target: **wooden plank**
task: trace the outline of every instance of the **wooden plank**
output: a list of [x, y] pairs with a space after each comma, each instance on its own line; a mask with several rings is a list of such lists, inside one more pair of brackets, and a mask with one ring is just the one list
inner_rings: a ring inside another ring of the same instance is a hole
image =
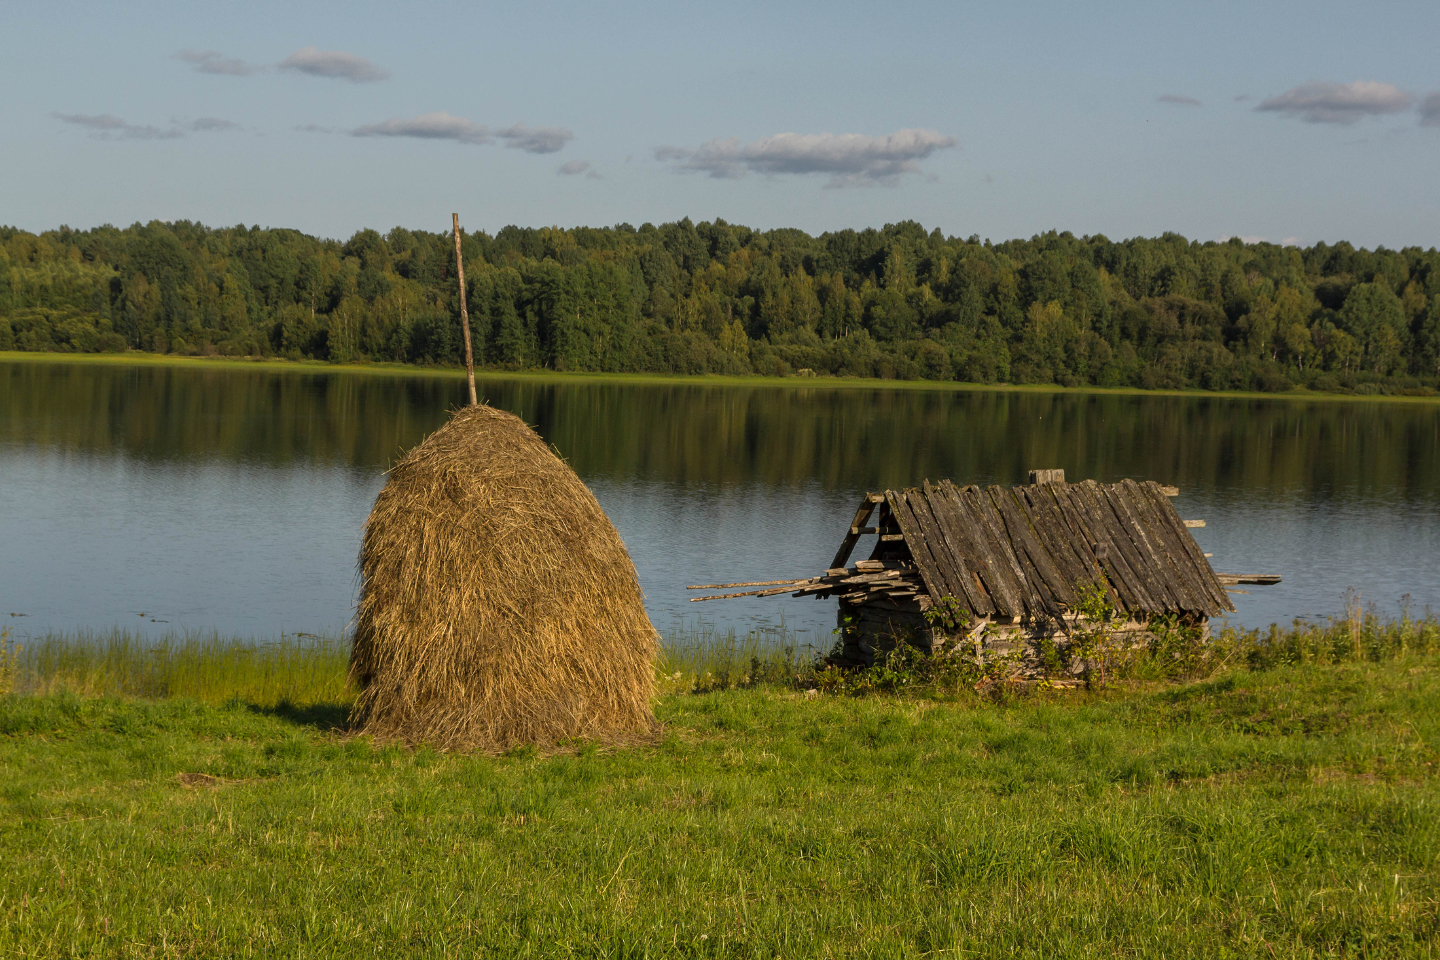
[[1000, 555], [1012, 574], [1028, 613], [1034, 617], [1048, 613], [1043, 599], [1037, 591], [1037, 585], [1032, 582], [1018, 556], [992, 498], [993, 492], [1004, 488], [993, 486], [987, 490], [977, 489], [976, 503], [1000, 550]]
[[1095, 556], [1092, 539], [1086, 529], [1077, 526], [1078, 517], [1074, 516], [1066, 494], [1063, 498], [1056, 495], [1061, 488], [1031, 491], [1030, 499], [1047, 501], [1043, 505], [1053, 518], [1055, 529], [1052, 555], [1064, 557], [1067, 565], [1074, 575], [1072, 582], [1075, 586], [1078, 603], [1080, 588], [1098, 583], [1105, 587], [1117, 603], [1120, 599], [1103, 566]]
[[1104, 526], [1112, 550], [1119, 548], [1120, 556], [1117, 566], [1127, 578], [1142, 604], [1139, 610], [1149, 613], [1165, 613], [1172, 606], [1163, 590], [1159, 590], [1148, 569], [1149, 564], [1141, 555], [1106, 499], [1097, 482], [1087, 481], [1081, 484], [1071, 485], [1072, 492], [1077, 490], [1086, 503], [1093, 521]]
[[944, 541], [942, 529], [931, 509], [926, 491], [922, 488], [913, 488], [905, 491], [906, 502], [922, 528], [931, 554], [936, 563], [937, 571], [945, 582], [945, 596], [960, 600], [968, 599], [960, 573], [952, 560], [951, 553]]
[[960, 524], [975, 545], [975, 550], [980, 562], [976, 565], [983, 584], [992, 601], [997, 616], [1018, 617], [1024, 614], [1024, 604], [1019, 587], [983, 515], [979, 510], [978, 501], [983, 495], [978, 487], [957, 488], [951, 485], [949, 489], [950, 499], [960, 518]]
[[723, 594], [691, 598], [689, 602], [700, 602], [718, 599], [723, 599], [749, 596], [764, 597], [793, 592], [796, 586], [792, 584], [788, 586], [759, 590]]
[[1102, 525], [1107, 533], [1110, 551], [1120, 550], [1118, 557], [1112, 557], [1116, 568], [1126, 578], [1141, 604], [1136, 612], [1163, 613], [1168, 609], [1167, 599], [1163, 593], [1157, 593], [1155, 586], [1147, 575], [1148, 563], [1140, 557], [1127, 532], [1121, 526], [1117, 517], [1099, 489], [1099, 483], [1088, 481], [1080, 485], [1080, 495], [1086, 502], [1093, 521]]
[[[1032, 553], [1037, 569], [1045, 578], [1057, 600], [1069, 608], [1075, 600], [1073, 583], [1061, 563], [1044, 539], [1040, 536], [1039, 525], [1044, 522], [1034, 511], [1026, 495], [1027, 487], [1018, 487], [1007, 491], [1006, 503], [1013, 512], [1017, 522], [1021, 523], [1023, 532], [1027, 538], [1026, 549]], [[1007, 515], [1007, 525], [1010, 519]]]
[[1008, 609], [1000, 612], [1013, 617], [1021, 617], [1029, 612], [1029, 602], [1032, 589], [1026, 580], [1005, 534], [1003, 524], [985, 492], [978, 487], [968, 487], [961, 491], [961, 499], [975, 519], [975, 527], [985, 539], [993, 559], [993, 566], [997, 572], [1007, 596]]
[[1206, 525], [1206, 521], [1202, 519], [1194, 519], [1190, 520], [1184, 520], [1184, 524], [1186, 528], [1204, 528]]
[[1053, 486], [1059, 507], [1077, 535], [1078, 542], [1090, 553], [1089, 560], [1097, 566], [1114, 591], [1121, 607], [1128, 611], [1140, 611], [1146, 609], [1148, 598], [1137, 592], [1124, 568], [1119, 549], [1111, 544], [1108, 531], [1093, 517], [1080, 489], [1081, 483]]
[[687, 590], [708, 589], [726, 589], [738, 587], [763, 586], [768, 586], [782, 584], [791, 584], [807, 582], [814, 578], [801, 578], [797, 579], [731, 583], [700, 585], [691, 585], [686, 587]]
[[1190, 557], [1197, 579], [1204, 587], [1214, 606], [1206, 611], [1207, 615], [1214, 616], [1224, 612], [1235, 612], [1233, 604], [1216, 578], [1213, 569], [1193, 537], [1185, 527], [1174, 507], [1160, 492], [1157, 485], [1150, 483], [1140, 485], [1174, 535], [1174, 542]]
[[1179, 572], [1173, 569], [1167, 556], [1152, 543], [1146, 529], [1148, 521], [1130, 501], [1122, 483], [1097, 485], [1097, 491], [1108, 503], [1117, 520], [1120, 529], [1127, 535], [1140, 561], [1136, 571], [1144, 580], [1152, 596], [1164, 603], [1168, 612], [1176, 613], [1199, 609], [1178, 580]]
[[951, 516], [952, 542], [969, 558], [971, 570], [979, 591], [983, 592], [990, 601], [990, 609], [985, 615], [1012, 616], [1018, 599], [1012, 592], [1007, 593], [994, 550], [985, 534], [980, 520], [969, 507], [962, 490], [947, 480], [940, 483], [944, 510]]
[[1273, 585], [1282, 582], [1281, 576], [1265, 574], [1239, 574], [1217, 573], [1215, 577], [1224, 585], [1236, 585], [1240, 584], [1259, 585]]
[[1175, 567], [1182, 572], [1196, 606], [1192, 608], [1196, 613], [1217, 614], [1224, 610], [1215, 607], [1214, 575], [1209, 563], [1194, 545], [1194, 539], [1181, 527], [1177, 527], [1170, 522], [1175, 513], [1169, 498], [1157, 483], [1129, 481], [1127, 487], [1133, 501], [1147, 509], [1153, 536], [1163, 543], [1166, 552]]
[[1113, 491], [1124, 503], [1126, 508], [1141, 526], [1147, 548], [1156, 558], [1157, 570], [1165, 579], [1167, 588], [1174, 597], [1183, 612], [1203, 612], [1207, 607], [1207, 598], [1202, 584], [1197, 581], [1193, 567], [1188, 558], [1173, 542], [1173, 535], [1155, 509], [1155, 505], [1140, 484], [1130, 478], [1114, 486]]
[[1017, 491], [995, 487], [990, 492], [992, 500], [1006, 526], [1012, 546], [1028, 565], [1027, 576], [1038, 586], [1043, 586], [1049, 614], [1056, 618], [1062, 617], [1066, 608], [1072, 606], [1075, 601], [1074, 591], [1034, 532], [1030, 520], [1016, 495]]
[[1164, 605], [1166, 612], [1180, 612], [1187, 609], [1183, 596], [1176, 591], [1168, 565], [1155, 551], [1146, 534], [1145, 525], [1125, 496], [1121, 485], [1114, 484], [1098, 484], [1095, 488], [1103, 506], [1108, 505], [1115, 517], [1118, 529], [1130, 541], [1135, 559], [1133, 565], [1135, 572], [1144, 582], [1152, 597]]
[[1212, 616], [1234, 609], [1229, 598], [1216, 578], [1208, 561], [1164, 495], [1142, 483], [1141, 491], [1150, 501], [1156, 517], [1156, 522], [1166, 531], [1170, 550], [1187, 569], [1194, 589], [1205, 601], [1198, 610]]
[[855, 517], [833, 560], [828, 566], [833, 567], [840, 567], [845, 564], [859, 539], [859, 535], [856, 530], [863, 527], [869, 519], [877, 503], [871, 498], [875, 495], [867, 493], [856, 513]]
[[1028, 480], [1029, 485], [1036, 485], [1050, 483], [1065, 483], [1065, 471], [1061, 469], [1033, 469], [1029, 471]]
[[932, 487], [927, 481], [926, 488], [932, 512], [940, 526], [945, 545], [960, 576], [967, 601], [972, 611], [979, 616], [988, 616], [995, 612], [995, 604], [985, 588], [978, 572], [983, 552], [970, 535], [966, 522], [954, 504], [954, 486], [946, 481]]
[[[1029, 589], [1026, 599], [1028, 614], [1034, 620], [1062, 624], [1067, 611], [1046, 582], [1024, 545], [1016, 542], [1010, 532], [1002, 508], [996, 503], [996, 510], [1007, 529], [1007, 536]], [[1000, 496], [1008, 497], [1008, 491], [993, 488], [1000, 491]]]
[[948, 534], [954, 520], [946, 509], [943, 492], [927, 480], [922, 485], [919, 498], [912, 492], [910, 499], [913, 510], [917, 507], [915, 500], [923, 497], [924, 509], [928, 511], [934, 525], [931, 542], [932, 554], [942, 561], [943, 572], [951, 589], [951, 596], [968, 604], [973, 612], [979, 613], [992, 607], [987, 598], [980, 597], [983, 592], [976, 582], [971, 565], [954, 536]]
[[1215, 575], [1215, 571], [1186, 527], [1172, 504], [1157, 491], [1151, 483], [1142, 485], [1155, 507], [1157, 512], [1169, 526], [1173, 535], [1172, 542], [1190, 558], [1196, 581], [1202, 585], [1207, 596], [1211, 598], [1212, 606], [1205, 612], [1212, 616], [1234, 611], [1233, 603]]
[[886, 491], [886, 501], [899, 526], [927, 588], [932, 597], [937, 598], [945, 595], [945, 585], [937, 570], [918, 522], [911, 512], [903, 497], [896, 491]]
[[887, 543], [894, 543], [903, 541], [903, 537], [887, 503], [882, 502], [878, 506], [877, 516], [873, 520], [874, 527], [880, 533], [872, 550], [869, 559], [874, 560], [879, 558], [884, 554], [893, 552], [893, 548], [887, 547]]
[[1179, 497], [1179, 488], [1175, 486], [1160, 486], [1160, 490], [1162, 494], [1168, 497]]
[[1080, 553], [1075, 546], [1084, 536], [1075, 530], [1060, 510], [1053, 485], [1017, 489], [1017, 501], [1024, 503], [1028, 508], [1036, 534], [1071, 586], [1072, 597], [1079, 599], [1076, 591], [1081, 586], [1104, 580], [1104, 573], [1088, 550]]

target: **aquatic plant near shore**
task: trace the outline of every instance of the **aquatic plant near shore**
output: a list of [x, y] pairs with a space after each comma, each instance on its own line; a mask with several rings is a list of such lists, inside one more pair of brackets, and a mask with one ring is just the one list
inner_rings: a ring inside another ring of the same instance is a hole
[[[118, 630], [107, 633], [46, 634], [5, 646], [12, 692], [23, 695], [67, 692], [86, 697], [187, 698], [214, 703], [238, 700], [258, 706], [329, 704], [348, 708], [356, 693], [345, 681], [350, 645], [347, 638], [286, 634], [273, 641], [207, 634], [171, 634], [153, 639]], [[1010, 696], [998, 676], [969, 668], [957, 658], [932, 658], [906, 648], [886, 660], [880, 671], [843, 671], [825, 667], [822, 647], [783, 623], [742, 633], [703, 623], [679, 624], [664, 633], [657, 667], [657, 692], [661, 697], [759, 687], [824, 691], [839, 694], [949, 696], [981, 685], [991, 700]], [[1430, 612], [1418, 617], [1403, 606], [1398, 617], [1385, 619], [1373, 607], [1321, 622], [1297, 621], [1287, 628], [1277, 624], [1263, 630], [1220, 629], [1210, 640], [1200, 641], [1177, 624], [1151, 624], [1157, 639], [1142, 655], [1127, 659], [1125, 669], [1109, 675], [1113, 685], [1167, 683], [1207, 678], [1232, 670], [1253, 672], [1306, 664], [1381, 663], [1440, 652], [1440, 619]]]
[[84, 697], [113, 696], [153, 699], [186, 698], [218, 703], [237, 698], [259, 706], [347, 702], [353, 697], [345, 678], [350, 645], [347, 638], [284, 634], [277, 640], [263, 640], [198, 633], [174, 633], [152, 638], [119, 629], [108, 632], [49, 633], [32, 638], [12, 653], [14, 692], [26, 694], [73, 693]]

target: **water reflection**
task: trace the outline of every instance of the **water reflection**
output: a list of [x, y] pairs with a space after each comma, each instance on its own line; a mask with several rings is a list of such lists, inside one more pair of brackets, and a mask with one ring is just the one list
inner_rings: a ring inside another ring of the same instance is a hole
[[[1032, 466], [1063, 466], [1071, 478], [1148, 478], [1181, 486], [1181, 512], [1208, 520], [1196, 536], [1221, 569], [1282, 573], [1287, 583], [1236, 597], [1243, 621], [1257, 623], [1335, 610], [1348, 586], [1391, 611], [1403, 593], [1440, 607], [1440, 407], [1428, 404], [834, 388], [823, 385], [753, 388], [486, 379], [481, 394], [532, 423], [594, 488], [633, 552], [657, 626], [697, 610], [736, 626], [783, 617], [824, 637], [834, 621], [832, 604], [788, 599], [688, 605], [684, 584], [807, 574], [828, 560], [863, 490], [946, 476], [970, 483], [1018, 483]], [[347, 373], [12, 362], [0, 368], [0, 609], [32, 614], [12, 622], [31, 630], [159, 621], [254, 634], [339, 628], [348, 619], [359, 528], [388, 463], [438, 425], [464, 395], [460, 380]]]

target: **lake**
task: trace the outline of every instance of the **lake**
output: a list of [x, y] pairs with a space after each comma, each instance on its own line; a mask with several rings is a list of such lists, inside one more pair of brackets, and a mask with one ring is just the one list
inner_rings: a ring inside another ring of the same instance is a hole
[[[519, 377], [481, 379], [481, 396], [533, 424], [595, 492], [631, 550], [654, 622], [663, 632], [696, 620], [738, 631], [782, 622], [828, 648], [836, 602], [784, 597], [688, 604], [687, 584], [809, 576], [827, 567], [864, 492], [946, 477], [963, 484], [1022, 483], [1031, 468], [1064, 467], [1070, 480], [1148, 479], [1180, 487], [1177, 510], [1208, 525], [1192, 532], [1219, 571], [1281, 574], [1283, 584], [1234, 595], [1238, 624], [1254, 626], [1337, 613], [1349, 589], [1390, 616], [1408, 595], [1415, 613], [1440, 605], [1440, 405], [1426, 403], [883, 388], [798, 380], [794, 386], [686, 384]], [[440, 424], [465, 395], [464, 381], [437, 376], [249, 367], [121, 365], [0, 360], [0, 622], [16, 636], [81, 629], [200, 630], [267, 638], [284, 632], [333, 633], [344, 629], [353, 610], [359, 531], [390, 462]]]

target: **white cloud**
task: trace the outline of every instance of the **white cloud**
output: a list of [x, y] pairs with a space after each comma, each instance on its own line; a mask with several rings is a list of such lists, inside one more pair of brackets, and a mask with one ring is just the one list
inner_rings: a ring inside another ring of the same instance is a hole
[[510, 127], [495, 131], [495, 136], [506, 141], [506, 147], [520, 149], [530, 153], [543, 154], [558, 152], [575, 136], [570, 130], [553, 126], [530, 129], [520, 122]]
[[736, 137], [706, 141], [697, 148], [659, 147], [654, 153], [656, 159], [670, 164], [678, 172], [702, 172], [719, 179], [736, 179], [750, 172], [772, 175], [826, 173], [832, 175], [827, 186], [832, 187], [897, 183], [902, 174], [919, 172], [918, 162], [936, 151], [955, 147], [956, 139], [928, 129], [905, 129], [879, 137], [856, 134], [807, 134], [783, 133], [744, 144]]
[[95, 139], [173, 140], [181, 138], [190, 132], [217, 132], [239, 129], [239, 124], [219, 118], [207, 117], [187, 122], [172, 120], [170, 128], [162, 128], [151, 125], [133, 124], [111, 114], [91, 115], [54, 113], [54, 117], [66, 123], [87, 129]]
[[342, 79], [357, 83], [387, 79], [391, 74], [362, 57], [344, 51], [322, 51], [312, 45], [296, 51], [277, 65], [283, 70], [298, 72], [320, 77]]
[[210, 117], [203, 117], [192, 121], [186, 125], [188, 129], [198, 132], [218, 132], [239, 129], [239, 125], [231, 121]]
[[495, 138], [486, 126], [440, 111], [420, 115], [411, 119], [393, 118], [356, 128], [350, 132], [353, 137], [371, 137], [376, 136], [447, 140], [473, 144], [492, 144]]
[[88, 129], [96, 139], [146, 139], [151, 140], [174, 139], [184, 136], [183, 131], [174, 128], [166, 130], [149, 125], [138, 125], [129, 123], [120, 118], [108, 114], [92, 115], [55, 113], [54, 116], [64, 122]]
[[1172, 105], [1191, 107], [1198, 107], [1203, 105], [1200, 100], [1187, 96], [1175, 94], [1165, 94], [1157, 97], [1157, 102]]
[[557, 170], [557, 174], [564, 176], [577, 176], [583, 174], [589, 179], [601, 179], [601, 175], [592, 168], [589, 161], [581, 160], [572, 160], [561, 165]]
[[1427, 95], [1419, 104], [1420, 122], [1421, 126], [1435, 126], [1440, 127], [1440, 91]]
[[407, 119], [391, 118], [378, 123], [361, 126], [350, 131], [352, 136], [363, 137], [382, 136], [442, 140], [481, 145], [504, 141], [506, 146], [538, 154], [558, 152], [574, 136], [571, 131], [558, 127], [529, 128], [520, 123], [497, 131], [465, 118], [438, 111]]
[[1263, 101], [1255, 109], [1259, 111], [1276, 112], [1299, 117], [1309, 123], [1353, 124], [1366, 116], [1392, 114], [1405, 110], [1411, 103], [1410, 95], [1392, 85], [1373, 81], [1358, 81], [1351, 83], [1310, 82]]
[[183, 50], [176, 55], [178, 59], [191, 63], [195, 72], [221, 75], [246, 76], [257, 72], [262, 68], [238, 59], [224, 57], [220, 52], [211, 50], [205, 51]]

